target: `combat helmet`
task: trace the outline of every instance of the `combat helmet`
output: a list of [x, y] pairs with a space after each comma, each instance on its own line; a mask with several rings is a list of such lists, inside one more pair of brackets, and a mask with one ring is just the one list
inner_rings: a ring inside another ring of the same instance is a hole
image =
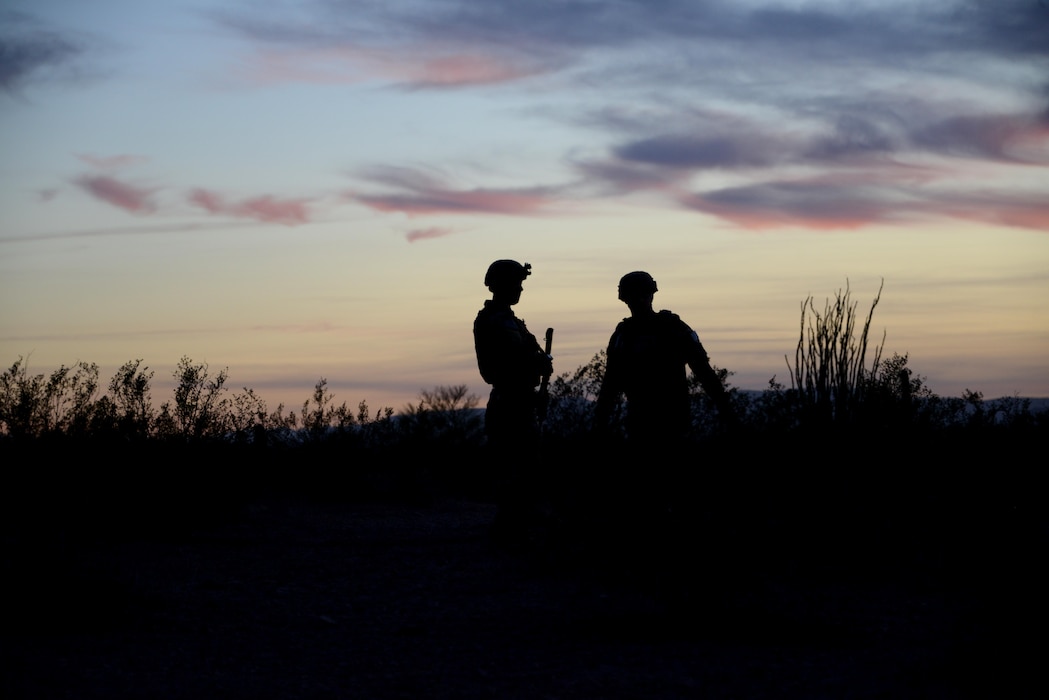
[[522, 264], [512, 260], [505, 259], [495, 261], [489, 266], [484, 279], [485, 286], [491, 289], [518, 284], [531, 274], [531, 265], [527, 263]]
[[618, 298], [624, 301], [657, 292], [658, 288], [655, 280], [649, 273], [642, 271], [635, 271], [627, 274], [622, 277], [619, 283], [618, 290]]

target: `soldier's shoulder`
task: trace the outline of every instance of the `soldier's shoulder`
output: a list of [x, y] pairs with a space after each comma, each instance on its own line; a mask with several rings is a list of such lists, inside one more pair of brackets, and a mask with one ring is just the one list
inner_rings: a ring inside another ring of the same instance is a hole
[[687, 324], [683, 321], [679, 315], [669, 310], [663, 309], [658, 312], [656, 316], [657, 320], [662, 324], [673, 326], [687, 326]]
[[480, 310], [475, 320], [475, 327], [482, 327], [494, 329], [518, 329], [522, 327], [520, 320], [516, 317], [512, 310], [505, 308], [491, 307]]
[[483, 307], [478, 311], [477, 316], [479, 318], [487, 318], [508, 315], [513, 316], [512, 312], [509, 307], [493, 304], [490, 300], [485, 302]]
[[667, 310], [662, 310], [656, 315], [662, 325], [668, 331], [679, 332], [691, 336], [696, 335], [692, 327], [677, 314]]

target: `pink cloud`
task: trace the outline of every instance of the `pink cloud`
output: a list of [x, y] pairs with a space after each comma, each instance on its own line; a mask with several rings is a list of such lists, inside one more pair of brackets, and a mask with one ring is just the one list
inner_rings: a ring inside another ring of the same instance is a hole
[[521, 64], [502, 58], [490, 56], [459, 54], [439, 57], [425, 61], [415, 67], [409, 65], [403, 76], [417, 86], [432, 87], [451, 87], [511, 82], [541, 72], [538, 67]]
[[134, 155], [98, 156], [90, 154], [76, 154], [77, 158], [93, 167], [104, 170], [113, 170], [147, 161], [147, 157]]
[[262, 221], [292, 225], [308, 223], [309, 217], [304, 200], [278, 200], [270, 196], [263, 196], [244, 201], [235, 206], [233, 212], [238, 215]]
[[149, 213], [156, 209], [149, 198], [155, 190], [136, 187], [119, 181], [109, 176], [91, 175], [84, 175], [73, 182], [93, 196], [110, 204], [134, 213]]
[[212, 213], [224, 213], [225, 207], [220, 197], [216, 194], [210, 191], [198, 188], [194, 190], [189, 194], [188, 199], [193, 203]]
[[960, 202], [948, 203], [942, 207], [945, 214], [961, 219], [1043, 231], [1049, 231], [1049, 203], [1041, 200], [1029, 199], [1011, 199], [970, 197]]
[[466, 54], [458, 51], [448, 52], [442, 47], [379, 49], [350, 46], [291, 50], [268, 50], [259, 52], [250, 67], [248, 78], [253, 82], [267, 84], [290, 82], [321, 84], [350, 84], [374, 80], [381, 80], [423, 88], [445, 88], [503, 83], [517, 80], [550, 70], [549, 61], [541, 62], [533, 58], [483, 53]]
[[272, 223], [279, 223], [291, 226], [309, 222], [309, 214], [305, 200], [299, 199], [280, 200], [268, 195], [231, 203], [225, 202], [221, 196], [212, 191], [199, 188], [192, 191], [188, 196], [189, 201], [211, 213], [252, 219]]
[[453, 234], [455, 231], [449, 228], [433, 227], [424, 229], [418, 229], [408, 232], [405, 237], [411, 243], [421, 240], [439, 238]]

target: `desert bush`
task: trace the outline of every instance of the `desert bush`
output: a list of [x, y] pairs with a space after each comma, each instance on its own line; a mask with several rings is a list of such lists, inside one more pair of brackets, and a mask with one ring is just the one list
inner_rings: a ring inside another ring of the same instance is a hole
[[44, 393], [45, 380], [44, 375], [30, 375], [25, 360], [20, 356], [11, 367], [0, 376], [0, 417], [6, 434], [16, 438], [37, 437], [42, 433], [46, 422], [46, 403]]
[[804, 420], [820, 422], [852, 422], [865, 398], [872, 377], [877, 376], [883, 345], [873, 346], [874, 356], [869, 370], [866, 365], [871, 320], [881, 295], [883, 283], [872, 303], [862, 327], [858, 329], [857, 303], [852, 301], [850, 287], [838, 291], [833, 302], [828, 298], [822, 312], [816, 309], [811, 295], [801, 303], [800, 333], [793, 364], [787, 359], [793, 393]]
[[326, 378], [321, 377], [315, 385], [311, 398], [304, 402], [300, 412], [303, 435], [306, 439], [314, 441], [322, 440], [333, 432], [344, 432], [352, 428], [355, 424], [355, 418], [352, 411], [345, 402], [334, 406], [334, 395], [328, 387]]
[[[565, 439], [589, 432], [593, 425], [595, 403], [600, 391], [607, 365], [607, 354], [605, 350], [601, 350], [592, 357], [590, 361], [571, 372], [565, 372], [554, 378], [549, 387], [549, 401], [543, 430], [548, 439]], [[621, 432], [624, 401], [620, 398], [612, 412], [613, 434]]]
[[46, 406], [43, 429], [47, 433], [62, 433], [70, 435], [85, 435], [89, 431], [92, 405], [98, 389], [99, 370], [97, 365], [79, 361], [72, 369], [62, 366], [51, 374], [44, 387], [44, 402]]
[[479, 397], [469, 392], [466, 385], [438, 386], [429, 391], [421, 390], [419, 403], [406, 405], [398, 422], [401, 432], [405, 439], [414, 442], [439, 443], [446, 446], [462, 446], [479, 442], [483, 431], [483, 416], [477, 409]]
[[108, 400], [96, 408], [96, 426], [99, 432], [114, 433], [126, 439], [145, 439], [153, 435], [156, 412], [152, 406], [151, 383], [154, 373], [142, 365], [142, 359], [137, 359], [123, 364], [113, 376], [108, 386]]
[[[691, 404], [691, 415], [692, 421], [690, 432], [692, 439], [702, 439], [718, 433], [726, 426], [725, 417], [720, 414], [716, 405], [703, 389], [698, 377], [691, 370], [688, 375], [688, 382]], [[729, 398], [729, 402], [736, 416], [745, 415], [747, 411], [747, 399], [741, 395], [737, 388], [731, 386], [729, 379], [734, 373], [712, 364], [714, 372]]]
[[279, 404], [275, 411], [270, 412], [265, 401], [251, 388], [244, 387], [241, 392], [235, 393], [227, 404], [229, 436], [233, 443], [261, 446], [291, 442], [297, 423], [296, 413], [285, 414], [283, 404]]
[[94, 363], [78, 362], [72, 367], [61, 366], [49, 376], [29, 374], [27, 362], [20, 356], [12, 366], [0, 376], [0, 433], [17, 438], [37, 438], [47, 436], [84, 436], [91, 433], [96, 399], [99, 386], [99, 367]]
[[212, 376], [206, 363], [197, 364], [184, 355], [179, 361], [173, 376], [176, 381], [173, 405], [170, 401], [162, 404], [157, 420], [157, 431], [160, 436], [188, 440], [225, 437], [230, 430], [230, 404], [223, 396], [227, 390], [228, 368], [224, 368], [216, 375]]

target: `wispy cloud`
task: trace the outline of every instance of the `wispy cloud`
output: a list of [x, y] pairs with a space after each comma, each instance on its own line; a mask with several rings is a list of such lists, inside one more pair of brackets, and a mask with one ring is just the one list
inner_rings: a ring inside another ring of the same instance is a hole
[[[815, 64], [847, 61], [847, 67], [861, 66], [872, 59], [903, 65], [913, 60], [935, 58], [949, 52], [972, 55], [989, 52], [1032, 57], [1048, 57], [1049, 9], [1037, 0], [1005, 0], [991, 4], [965, 0], [925, 4], [809, 2], [791, 7], [777, 2], [734, 2], [730, 0], [620, 0], [616, 3], [575, 0], [536, 3], [520, 0], [486, 3], [463, 0], [381, 3], [352, 0], [317, 0], [292, 16], [275, 5], [270, 13], [253, 6], [251, 13], [225, 12], [215, 17], [223, 26], [262, 45], [303, 48], [358, 47], [392, 48], [457, 46], [466, 53], [515, 54], [536, 57], [558, 55], [558, 66], [569, 67], [595, 51], [630, 52], [639, 46], [662, 47], [672, 44], [692, 55], [715, 56], [731, 45], [752, 56], [784, 53], [792, 58], [786, 71], [804, 61]], [[683, 61], [681, 68], [704, 69]]]
[[102, 156], [91, 154], [75, 154], [78, 159], [87, 164], [98, 169], [110, 171], [146, 162], [149, 160], [145, 156], [126, 154], [107, 156]]
[[[846, 229], [937, 216], [973, 218], [1040, 229], [1046, 226], [1036, 197], [968, 191], [970, 186], [951, 176], [979, 165], [1016, 167], [1022, 190], [1049, 196], [1037, 173], [1049, 167], [1049, 4], [1035, 0], [849, 3], [821, 0], [802, 3], [714, 0], [647, 0], [477, 3], [470, 0], [399, 1], [317, 0], [290, 15], [282, 8], [214, 16], [223, 28], [249, 40], [260, 76], [283, 81], [382, 81], [407, 87], [465, 89], [541, 76], [552, 78], [532, 86], [567, 98], [548, 117], [585, 129], [588, 142], [604, 137], [606, 149], [564, 157], [579, 178], [570, 191], [602, 197], [648, 191], [668, 202], [750, 228], [785, 226]], [[567, 198], [569, 186], [462, 187], [418, 169], [385, 168], [365, 175], [373, 186], [350, 196], [369, 208], [417, 216], [464, 213], [532, 216]]]
[[865, 185], [849, 181], [836, 182], [821, 178], [804, 180], [773, 182], [727, 188], [681, 196], [679, 201], [685, 207], [713, 215], [749, 229], [765, 229], [789, 226], [797, 226], [813, 229], [854, 229], [874, 223], [900, 219], [912, 204], [873, 182]]
[[555, 188], [486, 188], [456, 189], [435, 177], [417, 170], [405, 168], [384, 167], [370, 169], [364, 176], [371, 182], [393, 188], [393, 192], [379, 194], [349, 193], [346, 198], [377, 210], [387, 212], [400, 212], [410, 216], [441, 214], [479, 214], [534, 215], [543, 213], [560, 200]]
[[237, 229], [254, 225], [247, 222], [229, 222], [217, 224], [209, 221], [209, 223], [167, 223], [161, 224], [58, 231], [52, 232], [0, 237], [0, 245], [36, 242], [47, 240], [66, 240], [99, 238], [119, 236], [168, 235], [205, 230], [212, 232], [218, 229]]
[[269, 195], [228, 202], [220, 195], [213, 191], [197, 187], [186, 196], [190, 202], [210, 213], [249, 219], [292, 226], [309, 222], [310, 218], [306, 199], [279, 199]]
[[[907, 223], [918, 217], [956, 217], [1045, 230], [1044, 208], [1036, 198], [1018, 197], [1007, 192], [974, 191], [953, 176], [978, 164], [1014, 165], [1020, 178], [1049, 167], [1049, 129], [1044, 113], [950, 114], [952, 105], [929, 100], [916, 104], [911, 101], [895, 110], [883, 109], [861, 117], [848, 110], [831, 123], [823, 113], [806, 122], [764, 123], [742, 120], [728, 128], [719, 121], [692, 118], [692, 129], [631, 139], [611, 148], [608, 159], [577, 163], [577, 170], [601, 189], [619, 194], [644, 190], [662, 191], [679, 204], [751, 229], [796, 226], [821, 229], [852, 229], [876, 223]], [[691, 183], [712, 172], [730, 173], [749, 182], [706, 190]], [[979, 207], [968, 206], [966, 202], [980, 201]]]
[[241, 70], [242, 77], [252, 84], [273, 84], [291, 82], [315, 84], [350, 84], [371, 81], [387, 82], [415, 89], [444, 89], [506, 83], [549, 70], [548, 62], [525, 57], [480, 51], [468, 52], [452, 47], [436, 47], [426, 51], [418, 47], [385, 49], [351, 46], [336, 47], [268, 48], [258, 50]]
[[84, 175], [73, 180], [75, 184], [92, 196], [107, 203], [130, 212], [138, 214], [152, 213], [156, 208], [151, 198], [157, 188], [147, 188], [135, 186], [106, 175]]
[[435, 239], [451, 235], [456, 232], [452, 228], [438, 227], [430, 227], [428, 228], [412, 230], [405, 234], [406, 239], [410, 244], [422, 240]]
[[992, 161], [1036, 164], [1049, 167], [1049, 119], [1044, 115], [1013, 115], [988, 114], [984, 115], [967, 115], [951, 117], [913, 133], [914, 146], [934, 152]]
[[45, 27], [26, 14], [4, 9], [0, 14], [0, 89], [12, 94], [32, 81], [45, 79], [57, 72], [69, 71], [74, 67], [84, 50], [81, 44], [68, 36]]
[[957, 197], [941, 202], [940, 207], [945, 214], [962, 219], [1021, 228], [1049, 231], [1049, 198], [1035, 194], [1027, 195], [988, 193], [970, 193], [963, 197]]
[[764, 139], [724, 136], [660, 135], [627, 144], [616, 149], [615, 154], [620, 160], [674, 168], [721, 168], [760, 167], [775, 164], [779, 159], [781, 149], [773, 147]]
[[721, 218], [742, 227], [755, 230], [794, 227], [822, 230], [856, 229], [873, 224], [912, 224], [916, 221], [934, 218], [950, 218], [1037, 230], [1049, 231], [1049, 200], [1039, 196], [985, 191], [925, 191], [860, 176], [848, 177], [840, 175], [803, 180], [770, 182], [681, 195], [678, 201], [685, 207]]

